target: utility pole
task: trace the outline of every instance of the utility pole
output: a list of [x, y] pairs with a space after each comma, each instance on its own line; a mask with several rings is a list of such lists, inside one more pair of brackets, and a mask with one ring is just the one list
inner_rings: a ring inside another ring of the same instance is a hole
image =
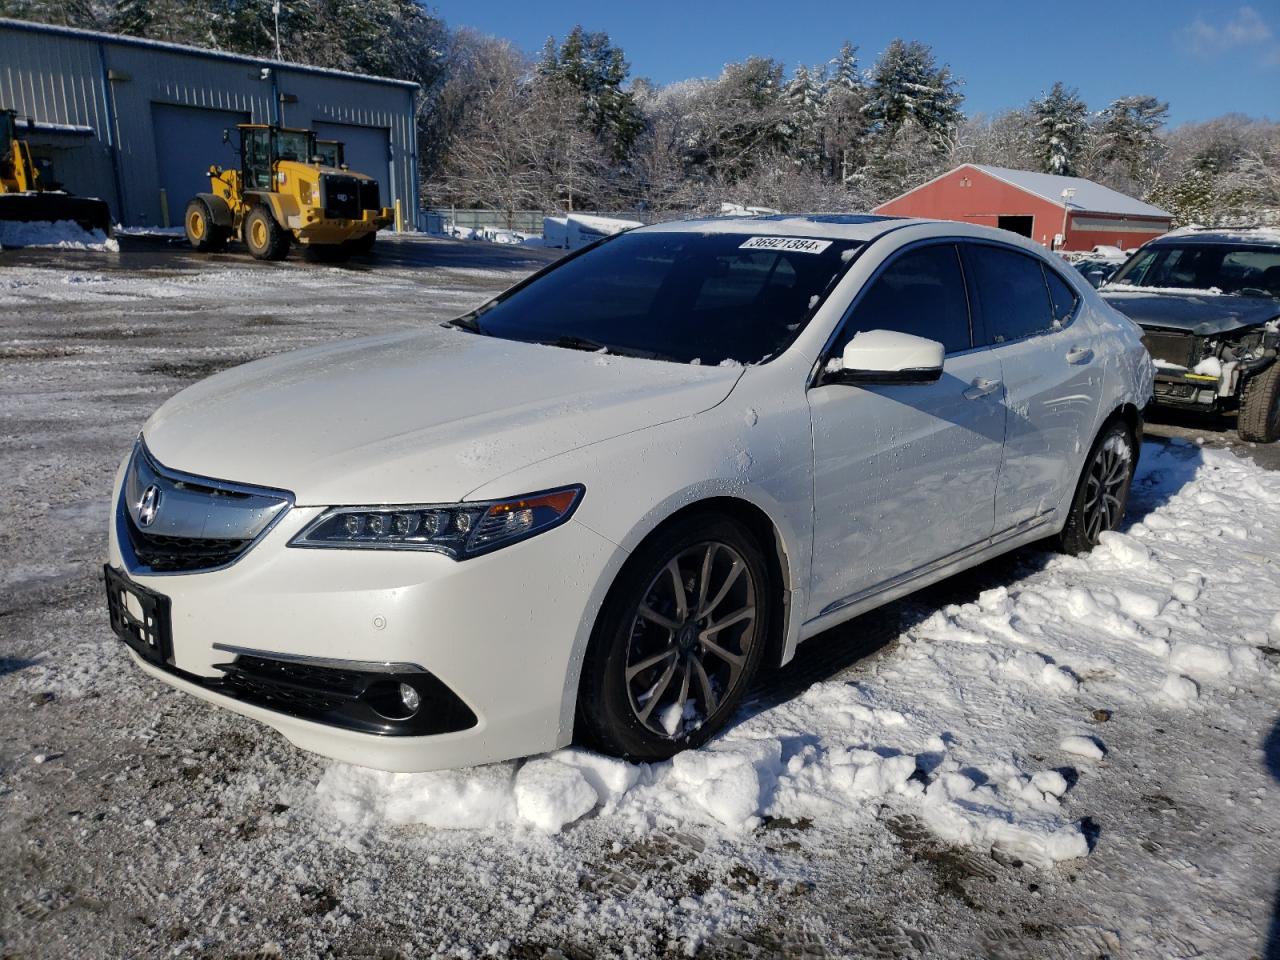
[[1070, 203], [1076, 192], [1075, 188], [1066, 188], [1060, 193], [1063, 201], [1063, 213], [1061, 235], [1061, 243], [1059, 249], [1065, 249], [1067, 238], [1068, 215]]
[[280, 39], [280, 25], [279, 21], [281, 5], [280, 0], [274, 0], [272, 7], [272, 11], [274, 19], [275, 55], [277, 60], [283, 60], [282, 55]]

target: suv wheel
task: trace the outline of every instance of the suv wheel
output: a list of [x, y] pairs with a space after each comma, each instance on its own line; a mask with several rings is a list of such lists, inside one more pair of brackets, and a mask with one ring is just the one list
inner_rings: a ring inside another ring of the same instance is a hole
[[1116, 529], [1123, 519], [1137, 460], [1137, 446], [1131, 430], [1123, 421], [1115, 420], [1105, 427], [1093, 445], [1078, 484], [1067, 521], [1058, 539], [1059, 550], [1072, 555], [1087, 552], [1098, 543], [1101, 533]]
[[579, 728], [586, 742], [609, 753], [641, 761], [665, 759], [686, 748], [699, 746], [721, 728], [739, 703], [762, 658], [771, 621], [773, 600], [767, 562], [754, 537], [739, 522], [708, 514], [662, 532], [640, 548], [623, 569], [607, 598], [583, 668], [578, 710]]
[[1240, 408], [1237, 431], [1243, 441], [1269, 443], [1280, 439], [1280, 360], [1273, 362], [1265, 371], [1252, 377], [1246, 382]]

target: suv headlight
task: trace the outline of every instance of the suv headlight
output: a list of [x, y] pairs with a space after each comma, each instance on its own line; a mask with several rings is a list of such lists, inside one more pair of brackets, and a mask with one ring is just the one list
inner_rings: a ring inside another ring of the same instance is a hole
[[550, 530], [568, 520], [582, 499], [585, 487], [577, 485], [505, 500], [436, 505], [370, 506], [336, 507], [327, 509], [289, 542], [289, 546], [311, 548], [412, 550], [440, 552], [461, 560], [487, 553]]

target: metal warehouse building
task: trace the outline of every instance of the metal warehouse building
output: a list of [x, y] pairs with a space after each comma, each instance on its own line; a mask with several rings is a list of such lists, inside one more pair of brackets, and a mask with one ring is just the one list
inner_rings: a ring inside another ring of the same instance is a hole
[[1124, 248], [1136, 247], [1170, 230], [1171, 213], [1086, 179], [967, 163], [877, 207], [875, 213], [954, 220], [1003, 228], [1035, 240], [1047, 246], [1068, 251], [1090, 250], [1094, 245], [1112, 245]]
[[[238, 166], [237, 123], [254, 122], [313, 128], [321, 138], [344, 140], [347, 165], [379, 180], [384, 205], [399, 207], [409, 228], [415, 223], [418, 200], [415, 110], [417, 84], [88, 31], [0, 18], [0, 108], [11, 108], [31, 123], [18, 134], [30, 142], [34, 156], [52, 161], [55, 175], [69, 192], [106, 199], [116, 222], [133, 226], [180, 224], [187, 199], [208, 187], [207, 169], [212, 162], [227, 167]], [[223, 143], [223, 130], [230, 128], [233, 143]]]

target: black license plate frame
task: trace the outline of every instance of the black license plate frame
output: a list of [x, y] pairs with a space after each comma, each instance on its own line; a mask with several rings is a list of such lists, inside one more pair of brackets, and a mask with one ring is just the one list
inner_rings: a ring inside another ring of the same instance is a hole
[[[104, 565], [104, 574], [111, 628], [122, 641], [146, 661], [158, 666], [172, 666], [173, 652], [170, 598], [137, 584], [109, 565]], [[141, 613], [141, 618], [129, 608], [126, 595], [134, 598]]]

